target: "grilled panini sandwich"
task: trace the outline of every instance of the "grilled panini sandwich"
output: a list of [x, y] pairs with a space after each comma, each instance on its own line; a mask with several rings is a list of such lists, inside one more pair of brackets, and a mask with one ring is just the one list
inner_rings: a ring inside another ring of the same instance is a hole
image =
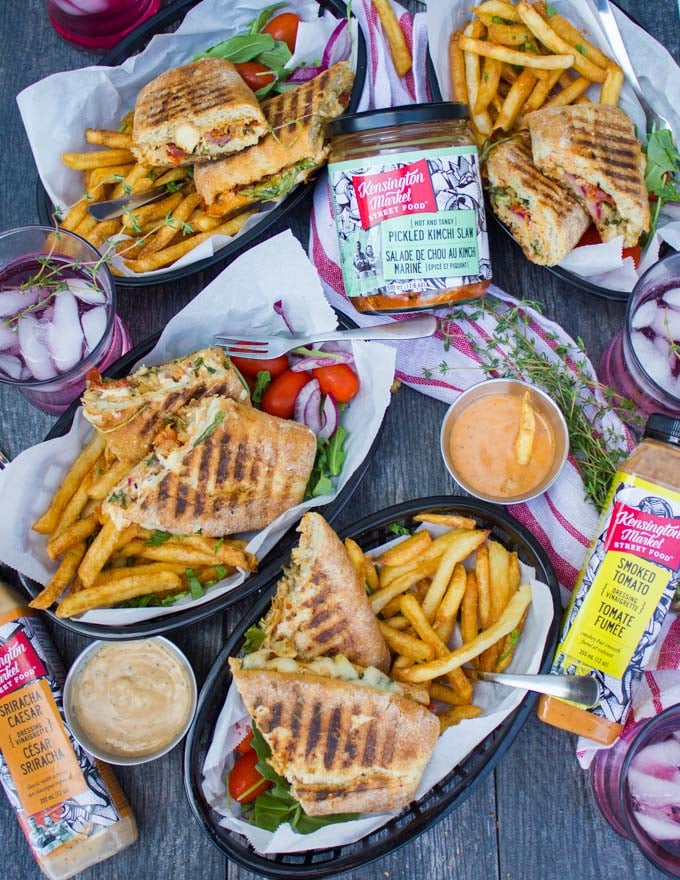
[[131, 523], [176, 534], [191, 534], [200, 530], [204, 536], [217, 536], [262, 529], [287, 510], [302, 501], [315, 459], [317, 438], [309, 428], [291, 420], [278, 418], [223, 397], [211, 396], [194, 402], [177, 413], [179, 429], [174, 439], [155, 447], [151, 456], [134, 467], [114, 489], [102, 507], [119, 529]]
[[374, 666], [387, 673], [390, 665], [390, 653], [367, 597], [363, 580], [359, 578], [343, 544], [321, 515], [308, 511], [299, 524], [300, 540], [298, 546], [292, 551], [290, 564], [279, 582], [276, 594], [264, 624], [266, 634], [263, 646], [282, 656], [310, 660], [317, 657], [343, 654], [351, 661], [363, 666]]
[[649, 230], [650, 220], [648, 196], [644, 181], [645, 161], [640, 143], [635, 136], [632, 122], [622, 110], [611, 105], [588, 103], [559, 107], [548, 107], [529, 114], [525, 118], [530, 131], [533, 159], [539, 170], [569, 189], [591, 216], [603, 241], [609, 241], [622, 234], [625, 247], [636, 245], [641, 234]]
[[559, 262], [575, 247], [591, 222], [590, 217], [569, 190], [540, 172], [533, 163], [528, 132], [520, 132], [515, 136], [500, 143], [491, 149], [486, 165], [489, 196], [495, 214], [510, 230], [529, 260], [537, 264], [551, 266]]
[[211, 214], [220, 215], [251, 200], [278, 200], [299, 183], [307, 179], [317, 168], [325, 163], [330, 147], [325, 141], [324, 132], [325, 124], [342, 113], [348, 104], [354, 77], [353, 71], [347, 62], [339, 62], [307, 83], [264, 102], [263, 107], [270, 133], [255, 146], [219, 161], [199, 166], [195, 169], [195, 183]]
[[305, 665], [286, 658], [275, 658], [269, 662], [260, 660], [261, 651], [239, 660], [230, 659], [234, 682], [255, 724], [271, 749], [270, 766], [290, 783], [292, 793], [307, 814], [313, 816], [349, 813], [396, 812], [414, 799], [425, 767], [430, 758], [440, 732], [439, 721], [425, 706], [406, 696], [400, 684], [392, 681], [375, 669], [357, 669], [344, 658], [322, 658]]
[[131, 149], [138, 161], [149, 166], [186, 165], [219, 157], [245, 148], [257, 142], [267, 131], [267, 124], [256, 97], [229, 61], [216, 58], [207, 58], [165, 72], [149, 83], [139, 93], [135, 107]]
[[82, 399], [84, 417], [98, 430], [106, 435], [109, 448], [121, 460], [136, 463], [150, 450], [154, 437], [163, 426], [173, 419], [175, 413], [189, 402], [207, 395], [219, 395], [233, 399], [247, 407], [250, 402], [249, 391], [220, 348], [208, 348], [155, 367], [143, 367], [131, 375], [119, 380], [106, 379], [90, 380]]

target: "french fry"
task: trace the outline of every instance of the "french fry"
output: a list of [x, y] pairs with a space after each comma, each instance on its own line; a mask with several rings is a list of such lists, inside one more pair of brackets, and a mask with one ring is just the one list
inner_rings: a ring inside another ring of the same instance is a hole
[[436, 611], [440, 604], [453, 574], [454, 568], [476, 549], [490, 535], [488, 530], [477, 529], [473, 530], [461, 530], [451, 533], [455, 536], [440, 562], [423, 604], [423, 610], [428, 622], [434, 620]]
[[565, 106], [572, 103], [585, 92], [587, 88], [591, 85], [591, 81], [585, 77], [581, 76], [573, 80], [568, 87], [563, 90], [546, 102], [545, 106]]
[[477, 548], [476, 554], [475, 571], [478, 588], [478, 598], [479, 620], [482, 629], [487, 628], [491, 622], [491, 592], [489, 574], [489, 556], [487, 546], [484, 544]]
[[171, 194], [155, 202], [137, 208], [133, 211], [123, 215], [122, 220], [122, 229], [125, 233], [132, 229], [132, 234], [135, 234], [137, 228], [152, 221], [162, 220], [167, 214], [172, 212], [179, 206], [182, 201], [182, 196], [180, 192]]
[[152, 562], [152, 563], [130, 566], [126, 566], [106, 569], [98, 575], [93, 585], [95, 587], [108, 585], [126, 579], [132, 574], [139, 574], [150, 578], [161, 572], [172, 572], [178, 575], [182, 575], [186, 569], [181, 564]]
[[432, 540], [430, 533], [426, 530], [421, 530], [383, 553], [375, 560], [378, 564], [392, 566], [403, 565], [418, 559], [431, 544]]
[[518, 464], [525, 466], [529, 464], [531, 460], [535, 435], [536, 425], [535, 414], [531, 402], [531, 393], [527, 390], [523, 395], [520, 408], [518, 432], [514, 444], [513, 449], [514, 457]]
[[189, 169], [186, 167], [176, 167], [162, 173], [153, 180], [153, 186], [155, 187], [166, 186], [171, 183], [178, 183], [189, 179]]
[[499, 620], [484, 630], [471, 642], [435, 660], [415, 665], [400, 672], [406, 681], [417, 683], [427, 682], [445, 675], [469, 662], [512, 631], [518, 626], [531, 600], [531, 587], [523, 583], [510, 600]]
[[135, 160], [129, 149], [109, 149], [105, 150], [80, 153], [63, 153], [61, 157], [64, 164], [71, 169], [83, 171], [84, 170], [123, 164], [130, 163]]
[[132, 137], [130, 133], [114, 131], [87, 128], [85, 131], [85, 141], [89, 144], [104, 146], [111, 148], [116, 148], [129, 149], [132, 142]]
[[[195, 191], [185, 195], [178, 206], [172, 213], [171, 217], [167, 218], [156, 234], [148, 239], [140, 254], [138, 259], [144, 259], [167, 247], [176, 235], [187, 235], [184, 231], [184, 225], [195, 208], [200, 204], [201, 196]], [[193, 229], [189, 227], [188, 234], [193, 234]]]
[[396, 614], [386, 619], [383, 622], [395, 629], [404, 630], [410, 628], [410, 624], [404, 616], [400, 614]]
[[55, 529], [50, 536], [50, 540], [57, 538], [60, 534], [77, 521], [79, 517], [85, 513], [85, 509], [90, 499], [87, 494], [89, 483], [88, 475], [77, 489], [73, 496], [68, 502], [61, 514]]
[[192, 226], [200, 232], [204, 232], [209, 231], [219, 226], [221, 222], [220, 218], [210, 216], [202, 210], [201, 211], [195, 212], [190, 221]]
[[438, 716], [440, 723], [441, 734], [450, 727], [458, 724], [460, 721], [477, 717], [482, 714], [482, 710], [479, 706], [471, 705], [466, 705], [456, 706]]
[[500, 17], [507, 21], [520, 22], [521, 19], [514, 4], [505, 0], [485, 0], [487, 1], [471, 8], [471, 12], [479, 16], [484, 15]]
[[101, 250], [105, 242], [119, 231], [120, 227], [120, 222], [116, 219], [112, 219], [114, 220], [98, 222], [88, 237], [88, 241], [96, 248]]
[[479, 595], [476, 575], [474, 571], [466, 571], [466, 587], [461, 604], [460, 623], [461, 639], [463, 644], [471, 642], [478, 635], [478, 615]]
[[355, 571], [363, 584], [365, 581], [365, 575], [364, 554], [357, 542], [350, 538], [345, 538], [344, 543], [345, 549], [349, 557]]
[[67, 472], [48, 509], [33, 525], [32, 529], [42, 534], [50, 534], [55, 531], [60, 517], [68, 503], [94, 464], [102, 453], [105, 446], [105, 439], [99, 433], [95, 432]]
[[86, 551], [86, 544], [84, 540], [67, 549], [57, 570], [49, 582], [39, 594], [29, 603], [30, 607], [44, 610], [50, 607], [59, 597], [71, 581], [75, 574]]
[[389, 602], [407, 591], [421, 580], [421, 573], [419, 569], [414, 569], [403, 574], [391, 581], [389, 585], [378, 590], [369, 597], [373, 610], [376, 615], [382, 611], [387, 606]]
[[78, 574], [86, 588], [91, 587], [102, 569], [113, 552], [120, 535], [119, 531], [111, 520], [107, 520], [88, 549], [78, 569]]
[[449, 41], [449, 63], [451, 87], [452, 101], [467, 104], [469, 103], [466, 80], [464, 54], [460, 48], [459, 41], [460, 32], [456, 31], [452, 35]]
[[88, 490], [88, 494], [90, 498], [101, 500], [105, 499], [116, 484], [127, 475], [131, 467], [128, 462], [120, 461], [116, 461], [110, 468], [93, 481]]
[[419, 514], [413, 517], [414, 521], [419, 522], [448, 526], [453, 529], [474, 529], [478, 526], [476, 522], [473, 518], [452, 514], [438, 514], [426, 513], [424, 514]]
[[[549, 25], [553, 31], [580, 54], [602, 69], [606, 69], [612, 61], [607, 56], [585, 38], [583, 34], [562, 15], [555, 13], [549, 17]], [[539, 5], [539, 10], [544, 17], [543, 13]]]
[[[432, 625], [434, 629], [444, 643], [448, 643], [454, 628], [455, 620], [467, 587], [467, 574], [463, 565], [459, 562], [455, 567], [448, 586], [439, 606], [436, 611]], [[425, 602], [422, 608], [425, 612]]]
[[92, 189], [96, 189], [98, 186], [106, 184], [116, 184], [130, 172], [135, 165], [133, 164], [126, 164], [93, 169], [91, 170], [89, 184]]
[[[475, 108], [478, 98], [481, 82], [480, 59], [478, 54], [467, 49], [467, 43], [483, 45], [483, 42], [476, 37], [484, 32], [481, 22], [473, 21], [467, 25], [463, 34], [459, 39], [459, 46], [464, 52], [465, 69], [469, 106]], [[479, 113], [471, 112], [473, 124], [482, 135], [489, 135], [491, 131], [491, 119], [487, 111]]]
[[[450, 653], [446, 645], [432, 628], [421, 606], [413, 595], [407, 594], [401, 598], [401, 611], [409, 620], [414, 629], [421, 639], [431, 645], [439, 658], [444, 658]], [[457, 668], [445, 672], [451, 686], [461, 697], [466, 698], [470, 701], [472, 697], [472, 686], [463, 673], [461, 669]]]
[[142, 547], [137, 550], [138, 544], [134, 543], [133, 547], [136, 552], [130, 552], [129, 545], [125, 545], [121, 550], [125, 555], [136, 556], [156, 561], [182, 563], [185, 567], [206, 566], [213, 566], [218, 563], [253, 570], [257, 568], [257, 561], [252, 555], [226, 543], [221, 547], [219, 553], [212, 553], [186, 546], [182, 546], [180, 542], [174, 543], [169, 541], [157, 546], [146, 546], [142, 541]]
[[491, 624], [498, 619], [508, 603], [510, 596], [510, 578], [509, 574], [510, 554], [501, 544], [495, 541], [488, 541], [487, 546], [489, 558], [489, 571], [491, 602]]
[[412, 661], [421, 661], [434, 659], [435, 655], [435, 651], [434, 647], [420, 639], [396, 629], [383, 621], [379, 621], [379, 626], [388, 645], [393, 652], [409, 658]]
[[519, 47], [532, 41], [533, 36], [527, 27], [521, 24], [511, 24], [495, 23], [492, 18], [492, 23], [488, 25], [488, 38], [491, 42], [511, 47]]
[[73, 232], [86, 216], [88, 203], [85, 199], [81, 199], [72, 206], [60, 222], [61, 228]]
[[374, 7], [379, 17], [383, 31], [387, 41], [395, 70], [399, 77], [403, 77], [412, 67], [412, 60], [410, 51], [398, 19], [388, 0], [373, 0]]
[[482, 65], [481, 80], [474, 108], [474, 113], [478, 114], [486, 111], [497, 92], [500, 81], [500, 76], [502, 64], [497, 60], [489, 58], [485, 58]]
[[517, 627], [500, 642], [502, 647], [495, 671], [500, 672], [504, 671], [511, 663], [514, 653], [526, 616], [526, 611]]
[[518, 590], [521, 580], [521, 572], [519, 560], [517, 551], [510, 553], [508, 570], [509, 576], [510, 595], [511, 595]]
[[617, 65], [613, 63], [609, 63], [607, 67], [607, 71], [605, 79], [600, 90], [599, 101], [602, 104], [608, 104], [614, 106], [618, 105], [620, 94], [624, 79], [624, 75], [622, 69]]
[[150, 187], [155, 184], [148, 176], [151, 169], [146, 166], [139, 164], [134, 164], [124, 179], [118, 183], [111, 195], [112, 198], [119, 198], [137, 191], [139, 186], [145, 186], [147, 181]]
[[97, 220], [88, 213], [87, 214], [74, 230], [75, 234], [79, 235], [84, 238], [87, 238], [97, 225]]
[[366, 584], [371, 592], [377, 591], [380, 587], [378, 575], [373, 561], [370, 556], [364, 553], [364, 579]]
[[547, 79], [537, 81], [531, 94], [524, 104], [523, 110], [524, 114], [537, 110], [543, 105], [554, 88], [563, 72], [559, 70], [551, 71]]
[[538, 55], [528, 52], [522, 52], [462, 35], [459, 42], [462, 49], [475, 55], [494, 58], [512, 65], [519, 65], [526, 68], [544, 70], [565, 69], [574, 66], [574, 54], [570, 53], [564, 54]]
[[428, 689], [431, 699], [454, 706], [469, 705], [469, 701], [463, 697], [451, 687], [431, 681], [428, 685]]
[[500, 129], [506, 132], [512, 128], [525, 102], [533, 91], [537, 78], [531, 70], [524, 69], [513, 84], [504, 101], [500, 112], [494, 123], [494, 129]]
[[179, 590], [181, 586], [180, 576], [172, 572], [162, 572], [150, 578], [133, 570], [128, 577], [99, 586], [92, 586], [68, 595], [57, 608], [56, 615], [61, 618], [66, 618], [81, 614], [90, 609], [106, 607], [146, 594]]
[[579, 74], [594, 82], [604, 82], [606, 75], [605, 70], [575, 49], [565, 40], [558, 35], [527, 0], [519, 0], [517, 10], [522, 20], [542, 44], [556, 54], [551, 56], [540, 56], [546, 58], [565, 57], [571, 53], [571, 62], [566, 66], [575, 68]]
[[85, 518], [78, 520], [66, 528], [58, 535], [53, 539], [48, 542], [46, 550], [50, 559], [55, 560], [73, 546], [78, 544], [84, 541], [92, 535], [99, 527], [99, 520], [97, 514], [93, 514]]

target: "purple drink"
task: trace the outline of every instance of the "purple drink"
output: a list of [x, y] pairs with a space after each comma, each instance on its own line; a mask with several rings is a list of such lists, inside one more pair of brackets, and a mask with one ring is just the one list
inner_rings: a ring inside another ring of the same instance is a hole
[[[99, 254], [84, 241], [75, 236], [43, 227], [29, 227], [4, 233], [0, 238], [0, 382], [15, 385], [32, 403], [49, 412], [60, 412], [84, 390], [86, 373], [93, 368], [103, 369], [130, 347], [127, 333], [115, 314], [115, 292], [111, 278]], [[23, 247], [32, 252], [27, 256]]]
[[47, 10], [51, 24], [61, 36], [83, 47], [91, 49], [107, 49], [112, 47], [128, 33], [159, 9], [160, 0], [47, 0]]

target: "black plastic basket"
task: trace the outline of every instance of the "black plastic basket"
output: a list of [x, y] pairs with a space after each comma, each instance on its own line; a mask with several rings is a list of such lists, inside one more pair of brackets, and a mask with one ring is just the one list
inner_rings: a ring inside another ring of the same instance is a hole
[[[208, 804], [202, 792], [202, 768], [231, 679], [227, 658], [240, 654], [246, 630], [265, 615], [277, 584], [272, 583], [227, 642], [215, 661], [201, 691], [196, 714], [185, 744], [184, 769], [185, 789], [193, 812], [207, 836], [228, 858], [247, 869], [271, 878], [322, 878], [358, 868], [397, 849], [428, 829], [464, 802], [505, 754], [528, 717], [536, 701], [535, 694], [527, 694], [518, 707], [450, 773], [426, 794], [380, 828], [353, 844], [296, 854], [263, 855], [255, 852], [244, 837], [219, 825], [220, 816]], [[537, 579], [549, 586], [555, 611], [543, 653], [540, 672], [548, 672], [557, 642], [561, 609], [558, 583], [550, 561], [537, 540], [503, 508], [463, 496], [443, 496], [426, 498], [400, 504], [368, 517], [340, 531], [340, 537], [353, 537], [365, 551], [379, 546], [395, 536], [388, 528], [393, 522], [411, 529], [416, 526], [413, 516], [418, 513], [457, 513], [475, 518], [479, 525], [491, 529], [491, 537], [518, 553], [520, 560], [535, 568]]]

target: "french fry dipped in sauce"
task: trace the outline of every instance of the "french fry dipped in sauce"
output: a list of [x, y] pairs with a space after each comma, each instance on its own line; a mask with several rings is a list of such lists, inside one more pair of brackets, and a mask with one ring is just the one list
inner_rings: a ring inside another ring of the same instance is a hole
[[514, 446], [514, 453], [517, 463], [525, 466], [529, 464], [531, 460], [536, 429], [536, 420], [535, 415], [530, 398], [530, 392], [526, 391], [523, 396], [519, 416], [519, 426], [517, 435]]

